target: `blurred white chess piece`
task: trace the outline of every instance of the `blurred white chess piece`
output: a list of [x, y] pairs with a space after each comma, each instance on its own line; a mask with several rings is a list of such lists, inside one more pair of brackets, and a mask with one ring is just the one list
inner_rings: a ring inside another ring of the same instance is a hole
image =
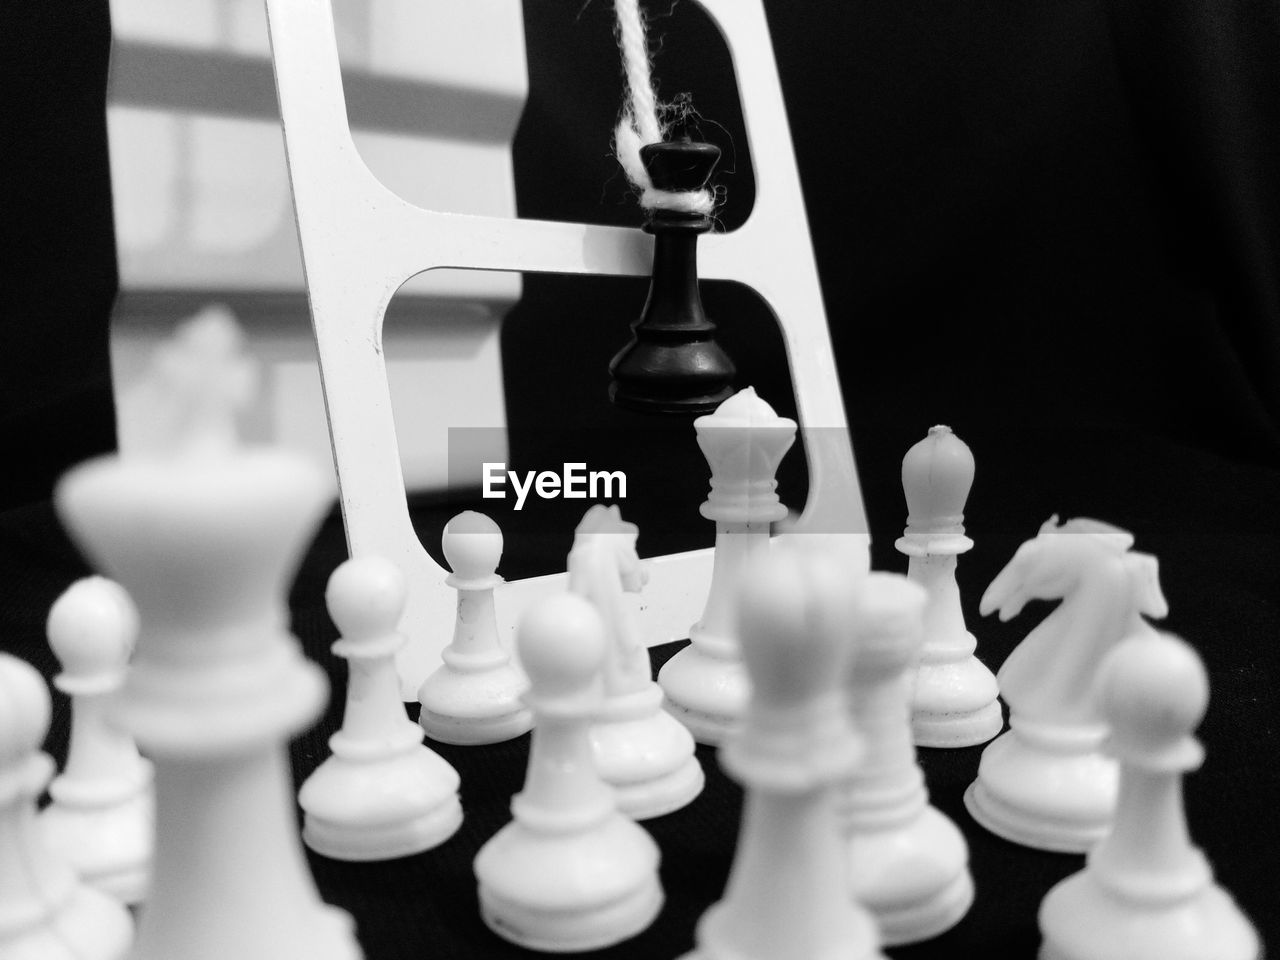
[[138, 629], [138, 615], [132, 601], [119, 584], [95, 575], [78, 580], [59, 596], [50, 609], [46, 629], [49, 643], [63, 668], [53, 685], [72, 699], [72, 726], [65, 769], [49, 786], [51, 801], [39, 817], [51, 848], [75, 867], [86, 882], [130, 905], [143, 901], [148, 888], [155, 824], [152, 764], [140, 756], [132, 737], [106, 721], [106, 700], [123, 686]]
[[1228, 893], [1215, 883], [1209, 862], [1189, 837], [1182, 795], [1182, 777], [1202, 764], [1205, 751], [1192, 734], [1208, 706], [1209, 684], [1204, 665], [1191, 647], [1173, 635], [1144, 632], [1123, 641], [1106, 659], [1100, 677], [1099, 708], [1110, 729], [1107, 750], [1121, 765], [1119, 799], [1112, 831], [1089, 852], [1086, 868], [1054, 886], [1042, 902], [1038, 920], [1044, 937], [1040, 960], [1260, 960], [1263, 951], [1257, 933]]
[[753, 559], [744, 573], [735, 599], [742, 655], [751, 680], [751, 693], [742, 725], [731, 734], [720, 753], [722, 766], [746, 791], [739, 842], [723, 898], [706, 911], [696, 928], [696, 948], [684, 960], [882, 960], [876, 923], [865, 907], [849, 894], [846, 848], [837, 821], [837, 793], [859, 763], [859, 740], [850, 723], [842, 683], [850, 655], [853, 614], [847, 572], [831, 553], [779, 548]]
[[41, 675], [28, 664], [8, 654], [0, 653], [0, 957], [16, 960], [124, 960], [134, 936], [131, 915], [119, 901], [83, 883], [72, 866], [59, 858], [48, 846], [36, 817], [36, 801], [53, 772], [53, 760], [39, 750], [50, 724], [50, 698]]
[[974, 887], [968, 868], [968, 845], [956, 825], [931, 804], [912, 740], [911, 715], [912, 670], [919, 657], [927, 595], [923, 589], [899, 574], [872, 572], [855, 585], [856, 643], [847, 685], [854, 723], [864, 742], [865, 756], [841, 796], [842, 819], [848, 834], [848, 858], [852, 893], [875, 914], [884, 943], [890, 946], [929, 939], [956, 925], [973, 903]]
[[204, 314], [182, 326], [155, 361], [155, 444], [127, 458], [104, 456], [79, 465], [60, 479], [54, 502], [68, 533], [93, 565], [120, 583], [137, 604], [141, 631], [123, 690], [110, 704], [110, 720], [133, 735], [155, 766], [157, 823], [152, 887], [131, 960], [206, 960], [215, 956], [253, 960], [302, 955], [314, 960], [356, 960], [360, 955], [348, 914], [323, 904], [310, 876], [296, 825], [287, 740], [314, 722], [322, 710], [328, 689], [321, 669], [306, 660], [288, 628], [287, 588], [332, 499], [331, 478], [315, 464], [287, 450], [239, 445], [235, 417], [247, 394], [225, 378], [252, 383], [251, 361], [241, 353], [242, 336], [225, 315]]

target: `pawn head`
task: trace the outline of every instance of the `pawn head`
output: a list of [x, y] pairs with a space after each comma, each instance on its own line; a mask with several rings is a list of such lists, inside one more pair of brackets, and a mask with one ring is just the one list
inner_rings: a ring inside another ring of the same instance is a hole
[[908, 532], [939, 535], [963, 533], [963, 512], [974, 480], [975, 464], [970, 448], [945, 425], [938, 425], [931, 428], [927, 436], [909, 449], [902, 462], [902, 483], [908, 507]]
[[50, 723], [51, 709], [49, 692], [42, 677], [31, 665], [9, 654], [0, 653], [0, 768], [6, 768], [39, 750], [48, 731]]
[[326, 602], [331, 618], [344, 639], [349, 641], [384, 637], [395, 632], [406, 603], [407, 591], [405, 578], [399, 567], [388, 559], [378, 556], [366, 556], [349, 559], [339, 566], [330, 577], [326, 590]]
[[1203, 717], [1208, 702], [1209, 688], [1207, 672], [1199, 656], [1189, 644], [1174, 635], [1152, 631], [1131, 636], [1120, 643], [1106, 658], [1101, 668], [1098, 691], [1098, 704], [1102, 715], [1111, 727], [1111, 751], [1123, 759], [1160, 763], [1164, 759], [1198, 751], [1190, 737]]
[[517, 625], [516, 642], [519, 659], [530, 681], [530, 697], [540, 705], [569, 704], [591, 700], [599, 695], [601, 674], [607, 650], [605, 624], [592, 603], [574, 594], [566, 593], [553, 596], [539, 602], [526, 611]]
[[918, 658], [923, 641], [923, 618], [928, 596], [926, 590], [901, 574], [871, 571], [858, 582], [854, 590], [856, 617], [854, 662], [851, 677], [870, 679], [902, 672]]
[[100, 576], [90, 576], [76, 581], [59, 596], [50, 609], [46, 623], [47, 638], [64, 671], [61, 680], [72, 681], [109, 680], [120, 677], [131, 656], [139, 627], [138, 612], [127, 592], [116, 582]]
[[442, 549], [456, 580], [463, 582], [478, 582], [494, 577], [503, 551], [503, 536], [497, 523], [484, 514], [474, 511], [465, 511], [453, 517], [446, 525], [442, 534]]
[[849, 653], [848, 641], [853, 611], [843, 570], [830, 553], [780, 547], [752, 559], [744, 573], [737, 608], [739, 636], [743, 659], [752, 683], [754, 703], [782, 708], [800, 705], [836, 683]]

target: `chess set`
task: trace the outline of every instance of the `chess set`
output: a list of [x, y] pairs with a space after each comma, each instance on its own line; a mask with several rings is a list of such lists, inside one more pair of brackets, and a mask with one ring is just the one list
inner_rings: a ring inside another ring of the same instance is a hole
[[[866, 523], [806, 237], [767, 258], [750, 230], [707, 240], [699, 260], [713, 276], [751, 278], [775, 309], [787, 343], [800, 423], [782, 415], [750, 386], [738, 386], [698, 302], [694, 239], [711, 225], [698, 200], [712, 168], [699, 144], [648, 139], [638, 150], [653, 195], [646, 240], [611, 229], [489, 221], [372, 205], [361, 223], [341, 226], [370, 197], [344, 145], [327, 3], [268, 0], [285, 131], [329, 412], [350, 558], [330, 571], [324, 597], [346, 683], [334, 691], [289, 627], [289, 587], [334, 495], [326, 473], [288, 449], [243, 443], [236, 419], [255, 391], [255, 366], [229, 313], [212, 309], [180, 325], [129, 398], [142, 426], [134, 449], [74, 466], [56, 489], [57, 516], [96, 574], [70, 584], [48, 611], [47, 642], [61, 668], [52, 685], [71, 705], [70, 745], [60, 771], [43, 751], [52, 698], [38, 671], [0, 653], [5, 842], [0, 848], [0, 960], [196, 960], [363, 957], [361, 922], [323, 897], [315, 863], [381, 868], [430, 857], [466, 837], [481, 936], [460, 956], [495, 956], [512, 945], [527, 952], [612, 955], [661, 922], [671, 878], [655, 834], [728, 780], [742, 789], [735, 849], [721, 896], [704, 904], [684, 956], [701, 960], [878, 958], [946, 936], [990, 890], [971, 868], [968, 831], [979, 828], [1015, 846], [1084, 858], [1076, 871], [1044, 891], [1037, 918], [1041, 960], [1262, 960], [1263, 942], [1197, 846], [1182, 801], [1182, 779], [1206, 759], [1194, 732], [1208, 709], [1209, 674], [1192, 645], [1154, 625], [1168, 613], [1157, 562], [1127, 531], [1097, 519], [1051, 517], [1019, 547], [981, 595], [980, 612], [1009, 622], [1034, 600], [1058, 602], [993, 673], [965, 619], [956, 569], [973, 544], [963, 522], [976, 459], [950, 426], [932, 426], [900, 463], [907, 525], [894, 546], [907, 572], [871, 571]], [[362, 350], [400, 280], [431, 265], [633, 274], [652, 256], [650, 302], [611, 370], [616, 404], [686, 417], [711, 475], [701, 515], [715, 527], [714, 548], [642, 560], [624, 502], [586, 506], [559, 574], [510, 582], [501, 577], [504, 531], [481, 511], [459, 511], [442, 530], [443, 570], [413, 533], [386, 420], [385, 376]], [[482, 785], [468, 782], [456, 757], [519, 745], [523, 779], [499, 828], [480, 838], [466, 835]], [[930, 758], [977, 750], [960, 822], [930, 799]], [[760, 6], [708, 1], [738, 54], [768, 40]], [[811, 496], [795, 516], [777, 494], [776, 471], [803, 435]], [[291, 767], [289, 745], [331, 705], [340, 720], [323, 753]], [[800, 202], [794, 166], [763, 160], [762, 196]], [[780, 120], [773, 74], [743, 95], [763, 105], [755, 134]], [[350, 260], [350, 277], [322, 266]]]

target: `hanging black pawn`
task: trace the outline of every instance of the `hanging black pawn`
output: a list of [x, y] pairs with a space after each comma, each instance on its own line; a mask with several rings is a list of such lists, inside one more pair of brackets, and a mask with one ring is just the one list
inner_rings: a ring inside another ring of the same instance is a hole
[[[699, 292], [696, 257], [697, 236], [711, 230], [712, 219], [704, 214], [654, 208], [644, 229], [655, 237], [652, 277], [646, 302], [638, 320], [632, 326], [633, 338], [610, 362], [610, 399], [619, 406], [650, 413], [709, 414], [733, 392], [732, 383], [736, 370], [731, 360], [714, 339], [716, 327], [706, 316]], [[648, 144], [639, 151], [654, 188], [670, 191], [698, 191], [704, 189], [720, 156], [720, 149], [712, 144], [684, 140]]]

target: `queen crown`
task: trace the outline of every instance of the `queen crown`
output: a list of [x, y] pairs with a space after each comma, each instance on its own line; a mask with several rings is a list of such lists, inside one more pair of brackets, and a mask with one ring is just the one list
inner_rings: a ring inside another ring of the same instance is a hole
[[777, 497], [775, 476], [780, 462], [794, 442], [797, 425], [793, 420], [780, 416], [748, 386], [723, 402], [713, 414], [700, 417], [694, 422], [698, 444], [711, 469], [711, 492], [701, 511], [708, 519], [766, 521], [781, 519], [787, 510]]

